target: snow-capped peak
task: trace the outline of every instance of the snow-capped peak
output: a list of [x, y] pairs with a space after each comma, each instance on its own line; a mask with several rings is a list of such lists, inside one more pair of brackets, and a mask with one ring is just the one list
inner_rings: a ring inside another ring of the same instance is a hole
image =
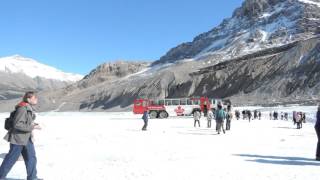
[[24, 57], [19, 55], [14, 55], [12, 56], [0, 58], [0, 71], [8, 73], [21, 73], [26, 75], [32, 78], [40, 77], [48, 79], [58, 80], [61, 81], [74, 82], [79, 80], [83, 78], [83, 76], [78, 74], [68, 73], [66, 73], [53, 67], [51, 67], [47, 65], [42, 64], [33, 59]]

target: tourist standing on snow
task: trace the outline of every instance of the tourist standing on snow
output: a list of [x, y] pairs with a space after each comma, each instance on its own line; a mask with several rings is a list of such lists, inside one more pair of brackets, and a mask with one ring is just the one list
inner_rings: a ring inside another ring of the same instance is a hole
[[272, 120], [272, 112], [269, 113], [270, 120]]
[[250, 123], [252, 116], [252, 114], [250, 110], [248, 110], [247, 113], [249, 121]]
[[216, 112], [217, 129], [218, 134], [220, 134], [222, 128], [223, 133], [225, 133], [224, 126], [224, 122], [225, 116], [226, 118], [225, 112], [222, 108], [222, 105], [220, 104], [218, 104], [218, 110]]
[[316, 160], [319, 161], [320, 161], [320, 106], [319, 104], [318, 109], [316, 116], [316, 121], [315, 128], [318, 139], [317, 147], [316, 152]]
[[236, 119], [239, 120], [240, 118], [240, 114], [239, 110], [236, 110], [235, 113]]
[[297, 122], [296, 117], [297, 119], [297, 112], [295, 111], [293, 111], [293, 121], [295, 126]]
[[200, 126], [200, 119], [201, 115], [199, 111], [195, 111], [194, 114], [194, 127], [196, 127], [196, 123], [198, 123], [199, 128]]
[[297, 129], [303, 128], [302, 127], [302, 113], [300, 112], [298, 113], [297, 114], [296, 121], [297, 125]]
[[259, 120], [261, 120], [261, 117], [262, 115], [260, 110], [258, 113]]
[[144, 122], [144, 124], [142, 128], [142, 131], [146, 131], [147, 129], [149, 116], [148, 111], [148, 109], [145, 109], [143, 114], [142, 118]]
[[231, 121], [233, 117], [232, 112], [233, 111], [228, 111], [226, 114], [226, 130], [230, 130], [231, 126]]
[[274, 120], [278, 120], [278, 112], [276, 111], [274, 111]]
[[286, 121], [288, 121], [288, 113], [286, 111], [284, 115]]
[[226, 130], [230, 130], [231, 126], [231, 122], [232, 118], [233, 118], [231, 105], [228, 105], [226, 113]]
[[257, 119], [258, 117], [258, 111], [256, 110], [254, 110], [254, 119]]
[[34, 123], [36, 117], [34, 111], [33, 106], [37, 104], [37, 98], [34, 92], [26, 92], [23, 98], [23, 101], [18, 104], [15, 108], [15, 112], [11, 119], [12, 125], [10, 129], [4, 138], [6, 140], [10, 143], [10, 149], [8, 153], [5, 157], [1, 165], [0, 170], [0, 179], [5, 179], [7, 175], [11, 169], [18, 159], [21, 153], [24, 160], [26, 168], [27, 176], [27, 180], [38, 180], [37, 173], [37, 161], [34, 144], [33, 143], [32, 131], [36, 129], [40, 130], [42, 128], [38, 124]]
[[207, 127], [210, 128], [211, 128], [211, 123], [213, 118], [213, 114], [212, 110], [209, 110], [207, 115], [207, 119], [208, 123], [207, 121]]

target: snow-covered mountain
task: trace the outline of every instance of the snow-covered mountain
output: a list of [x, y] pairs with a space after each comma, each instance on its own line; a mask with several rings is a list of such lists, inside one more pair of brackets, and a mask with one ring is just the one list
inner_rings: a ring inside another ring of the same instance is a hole
[[18, 55], [13, 55], [15, 56], [12, 56], [0, 58], [0, 71], [3, 72], [11, 74], [19, 73], [24, 74], [32, 78], [40, 77], [43, 78], [61, 81], [69, 82], [73, 82], [81, 80], [84, 77], [81, 75], [69, 73], [66, 73], [53, 67], [48, 66], [40, 63], [35, 60]]
[[241, 7], [235, 10], [231, 18], [224, 19], [221, 24], [210, 31], [202, 34], [198, 36], [191, 42], [184, 43], [172, 49], [158, 61], [154, 62], [154, 64], [172, 63], [186, 59], [209, 59], [214, 62], [218, 63], [226, 60], [238, 57], [268, 48], [278, 47], [292, 42], [314, 36], [320, 32], [320, 8], [320, 0], [246, 0]]
[[57, 69], [40, 63], [32, 59], [23, 57], [18, 55], [0, 58], [0, 100], [5, 100], [17, 98], [20, 98], [23, 93], [30, 90], [34, 91], [53, 90], [62, 88], [75, 82], [82, 79], [82, 75], [67, 73], [61, 71]]
[[79, 110], [85, 111], [118, 110], [129, 109], [135, 98], [168, 98], [202, 96], [217, 98], [230, 98], [234, 104], [272, 104], [295, 103], [316, 103], [320, 101], [320, 0], [245, 0], [242, 5], [234, 11], [232, 17], [225, 19], [221, 24], [210, 31], [197, 36], [192, 42], [184, 43], [172, 49], [163, 57], [148, 67], [137, 64], [123, 67], [130, 73], [123, 77], [120, 65], [103, 65], [98, 67], [78, 83], [59, 90], [42, 93], [41, 110], [58, 110], [62, 111]]

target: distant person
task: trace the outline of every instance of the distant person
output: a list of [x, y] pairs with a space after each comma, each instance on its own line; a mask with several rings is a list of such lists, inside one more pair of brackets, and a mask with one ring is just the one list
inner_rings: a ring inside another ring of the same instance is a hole
[[285, 112], [284, 117], [287, 122], [288, 120], [288, 114], [289, 113]]
[[316, 153], [316, 160], [319, 161], [320, 161], [320, 106], [319, 104], [318, 109], [316, 116], [316, 120], [315, 129], [317, 136], [318, 139]]
[[254, 119], [258, 119], [258, 111], [256, 110], [254, 110]]
[[235, 112], [236, 119], [239, 120], [240, 118], [240, 113], [237, 109]]
[[34, 92], [26, 92], [23, 98], [23, 101], [18, 104], [15, 108], [15, 112], [11, 119], [12, 125], [9, 130], [4, 139], [10, 142], [10, 149], [8, 153], [5, 157], [0, 167], [0, 180], [5, 179], [7, 175], [14, 165], [18, 159], [21, 153], [24, 160], [26, 168], [27, 176], [27, 180], [41, 180], [37, 176], [37, 161], [34, 144], [33, 143], [33, 137], [32, 132], [36, 129], [40, 130], [42, 128], [38, 124], [34, 123], [36, 117], [34, 111], [33, 106], [37, 104], [38, 100]]
[[297, 122], [296, 117], [297, 119], [297, 112], [295, 111], [293, 111], [293, 122], [295, 126]]
[[201, 115], [199, 111], [195, 111], [194, 114], [194, 127], [196, 127], [196, 123], [198, 123], [199, 128], [200, 126], [200, 119]]
[[149, 116], [148, 111], [148, 109], [145, 109], [143, 114], [142, 118], [144, 122], [144, 124], [142, 128], [142, 131], [146, 131], [147, 129]]
[[207, 114], [207, 127], [210, 128], [211, 128], [211, 123], [213, 118], [213, 114], [212, 110], [209, 110]]
[[222, 108], [222, 104], [221, 106], [219, 103], [218, 108], [216, 112], [216, 115], [217, 129], [218, 134], [220, 134], [222, 128], [223, 133], [225, 133], [224, 126], [224, 122], [225, 116], [226, 118], [225, 112]]
[[274, 111], [273, 117], [274, 115], [274, 120], [278, 120], [278, 112], [276, 111]]
[[261, 117], [262, 115], [260, 110], [258, 113], [259, 120], [261, 120]]
[[250, 110], [249, 111], [248, 109], [247, 114], [249, 121], [250, 123], [252, 116], [252, 114]]
[[231, 123], [233, 116], [231, 109], [230, 111], [227, 111], [226, 116], [226, 130], [230, 130], [231, 126]]
[[306, 113], [302, 113], [302, 122], [305, 123], [306, 123]]
[[269, 113], [270, 120], [272, 120], [272, 112]]
[[213, 119], [215, 119], [215, 114], [216, 108], [213, 108], [211, 109], [213, 114]]
[[244, 121], [246, 118], [246, 117], [247, 114], [245, 110], [242, 111], [243, 119]]
[[302, 127], [302, 113], [300, 112], [298, 113], [297, 114], [296, 121], [297, 125], [297, 129], [301, 129]]

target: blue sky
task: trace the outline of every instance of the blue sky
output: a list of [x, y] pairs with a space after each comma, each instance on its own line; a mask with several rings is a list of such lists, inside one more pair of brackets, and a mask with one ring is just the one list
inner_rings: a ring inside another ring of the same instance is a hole
[[160, 0], [156, 1], [148, 0], [26, 0], [0, 0], [0, 57], [17, 54], [36, 59], [42, 63], [56, 67], [64, 71], [78, 73], [85, 75], [98, 65], [107, 62], [117, 60], [157, 60], [169, 50], [181, 43], [191, 41], [197, 35], [210, 30], [220, 23], [223, 19], [231, 16], [234, 9], [240, 6], [243, 0], [199, 0], [195, 1], [175, 0]]

